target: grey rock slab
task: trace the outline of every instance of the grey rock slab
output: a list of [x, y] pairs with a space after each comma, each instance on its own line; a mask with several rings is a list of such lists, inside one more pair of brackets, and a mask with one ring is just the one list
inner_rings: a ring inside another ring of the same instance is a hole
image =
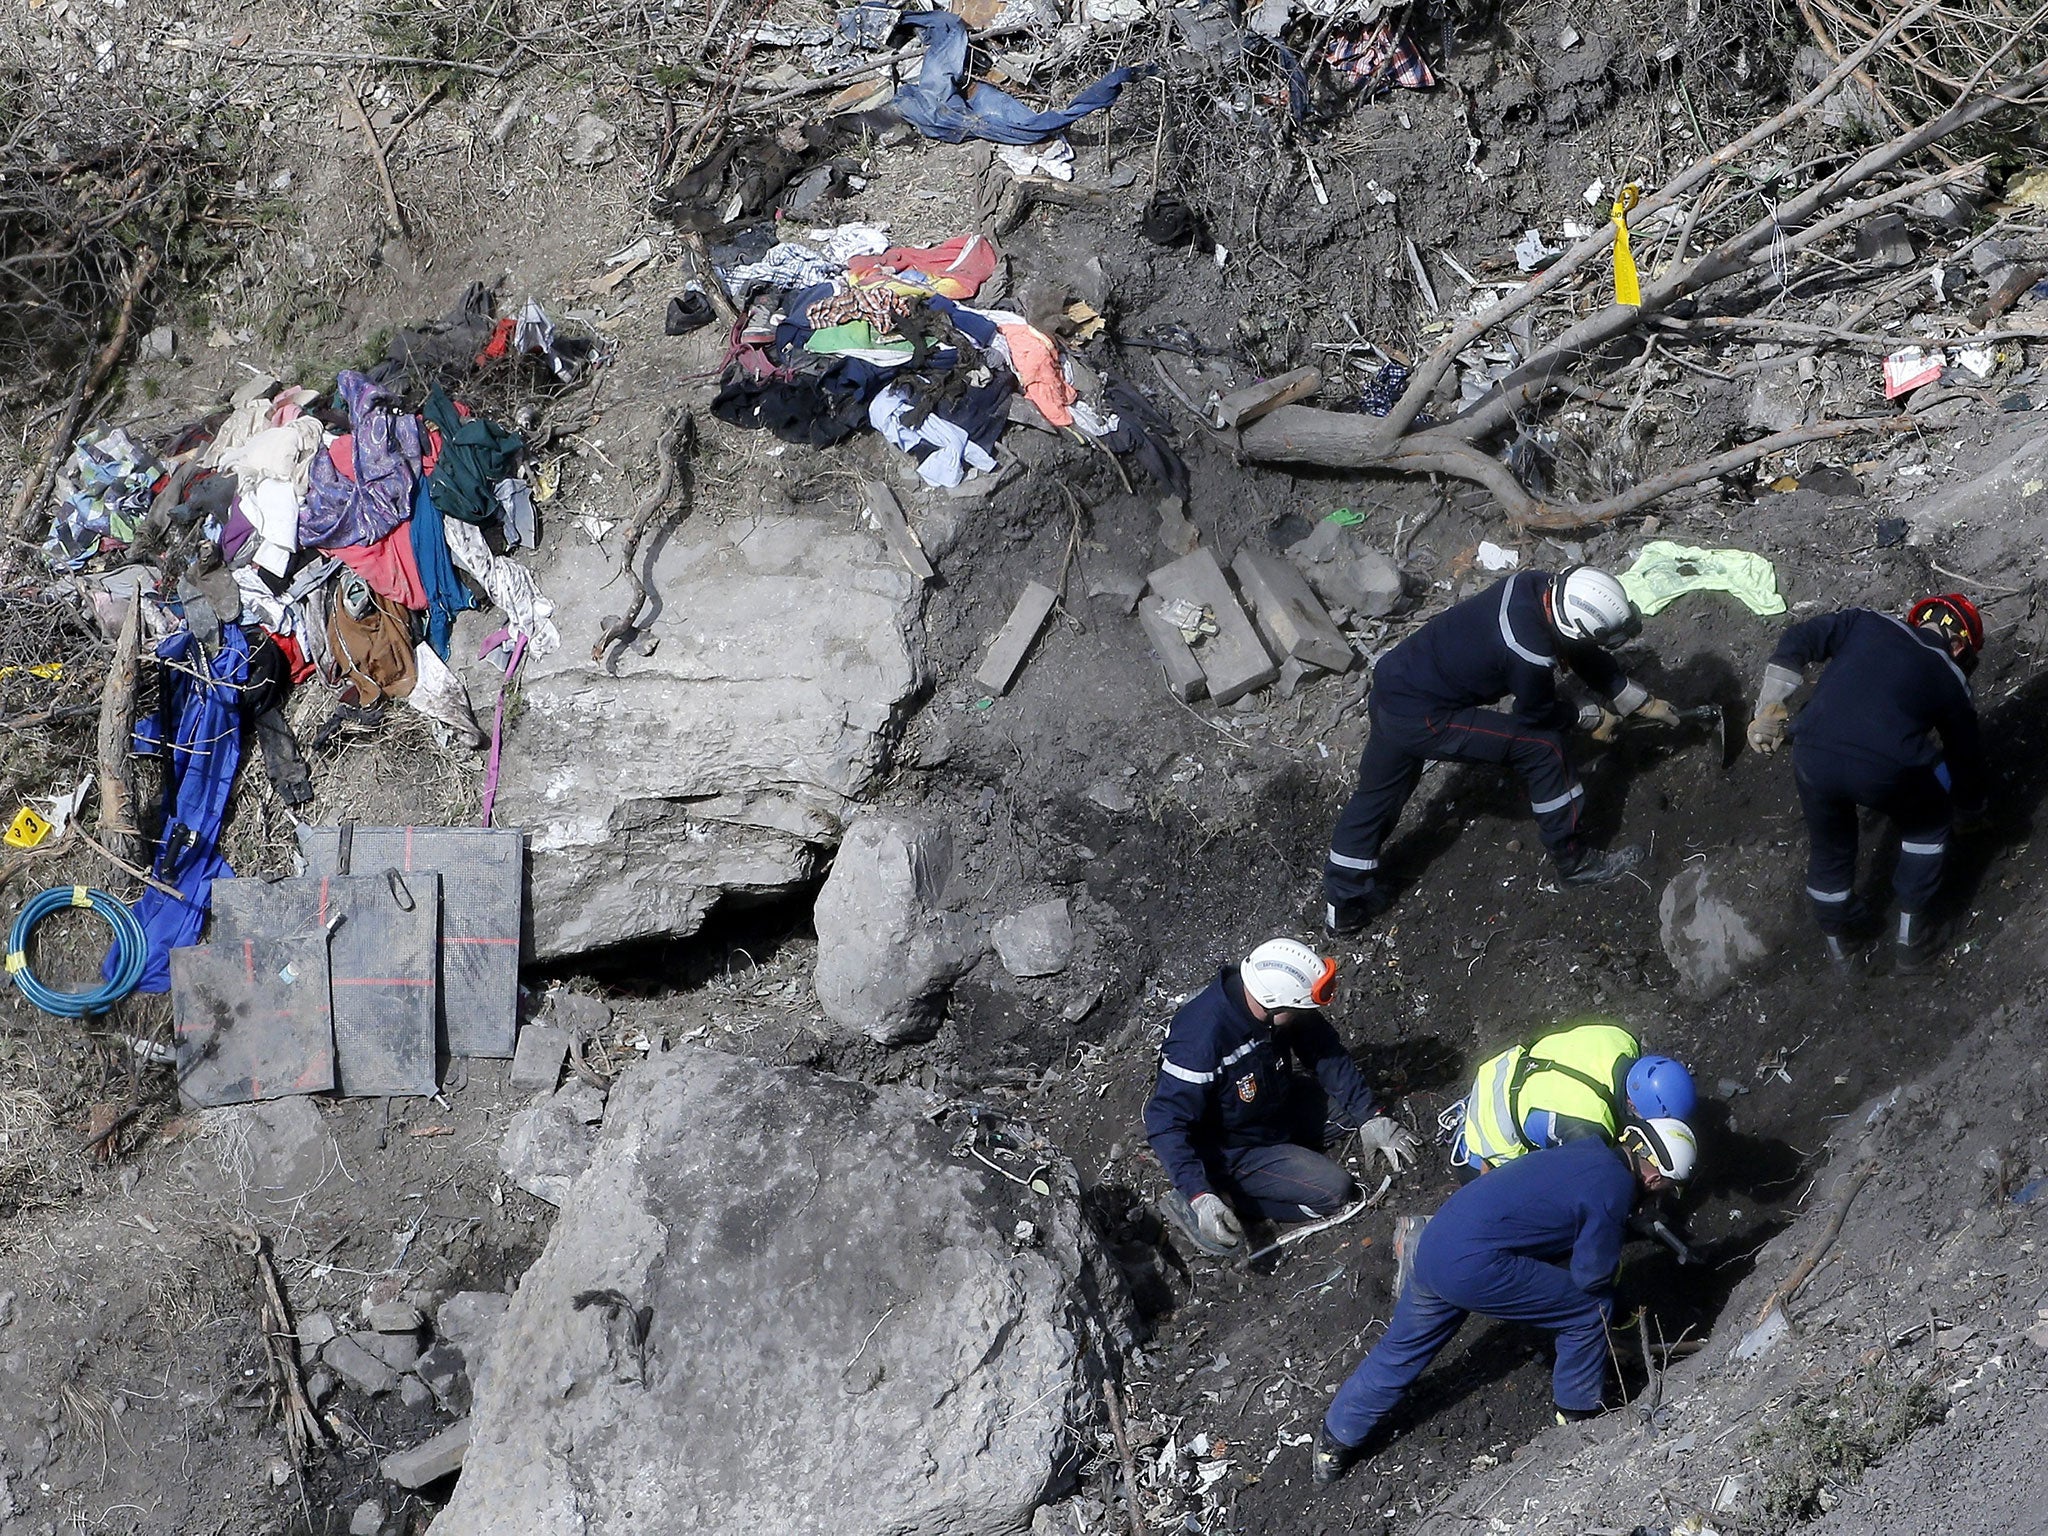
[[330, 1341], [322, 1350], [322, 1359], [326, 1366], [344, 1381], [365, 1393], [373, 1396], [392, 1391], [397, 1386], [397, 1376], [388, 1364], [362, 1347], [353, 1336], [343, 1335]]
[[398, 1389], [401, 1401], [407, 1409], [418, 1413], [435, 1406], [436, 1397], [429, 1385], [416, 1375], [408, 1374], [401, 1377]]
[[663, 597], [652, 656], [628, 646], [610, 677], [575, 637], [598, 633], [618, 604], [615, 553], [580, 539], [563, 540], [532, 567], [552, 602], [564, 643], [543, 657], [529, 655], [521, 678], [526, 710], [504, 744], [497, 819], [529, 830], [533, 959], [544, 960], [647, 938], [689, 935], [727, 893], [758, 898], [813, 880], [855, 806], [885, 771], [901, 719], [926, 680], [921, 637], [922, 584], [863, 529], [836, 530], [815, 518], [768, 511], [723, 525], [690, 519], [655, 554], [650, 583]]
[[1179, 629], [1163, 615], [1157, 597], [1146, 597], [1139, 602], [1137, 612], [1139, 623], [1160, 663], [1170, 694], [1184, 702], [1189, 702], [1206, 692], [1207, 680], [1201, 665]]
[[1669, 880], [1659, 900], [1660, 933], [1666, 956], [1679, 976], [1681, 989], [1696, 999], [1710, 1000], [1726, 991], [1743, 971], [1764, 958], [1770, 948], [1735, 904], [1715, 888], [1712, 873], [1705, 864], [1692, 864]]
[[1292, 659], [1338, 673], [1347, 672], [1356, 656], [1350, 644], [1332, 622], [1298, 568], [1270, 554], [1248, 548], [1240, 552], [1232, 565], [1241, 589], [1253, 607], [1257, 624], [1270, 649], [1285, 659]]
[[1006, 621], [991, 643], [981, 665], [974, 676], [975, 683], [997, 697], [1006, 693], [1058, 599], [1055, 590], [1033, 580], [1027, 583]]
[[488, 1348], [510, 1305], [511, 1297], [499, 1292], [461, 1291], [453, 1294], [441, 1303], [435, 1313], [435, 1331], [438, 1337], [458, 1349], [472, 1369]]
[[1228, 705], [1246, 694], [1276, 680], [1279, 669], [1240, 605], [1212, 551], [1200, 549], [1150, 573], [1148, 580], [1152, 592], [1165, 600], [1180, 598], [1207, 609], [1219, 632], [1202, 640], [1193, 650], [1205, 676], [1209, 694], [1218, 706]]
[[596, 1137], [589, 1124], [582, 1119], [575, 1101], [562, 1090], [536, 1097], [530, 1106], [514, 1118], [499, 1149], [499, 1169], [527, 1194], [559, 1207], [568, 1196], [568, 1190], [587, 1164]]
[[1024, 978], [1051, 975], [1064, 970], [1072, 958], [1075, 937], [1069, 902], [1063, 897], [1035, 904], [994, 923], [991, 934], [993, 946], [1005, 969], [1013, 976]]
[[364, 1310], [364, 1318], [367, 1325], [376, 1332], [395, 1334], [417, 1332], [425, 1320], [419, 1309], [403, 1301], [376, 1302]]
[[379, 1536], [385, 1517], [385, 1507], [379, 1500], [369, 1499], [359, 1503], [352, 1512], [348, 1528], [350, 1536]]
[[948, 830], [932, 821], [871, 812], [851, 824], [813, 910], [818, 947], [814, 984], [821, 1009], [835, 1025], [889, 1045], [927, 1039], [938, 1031], [952, 985], [984, 952], [967, 920], [938, 907], [951, 868], [952, 844]]
[[1368, 618], [1383, 618], [1393, 613], [1405, 599], [1405, 584], [1400, 569], [1388, 556], [1364, 542], [1355, 531], [1326, 517], [1303, 539], [1288, 547], [1285, 553], [1325, 604]]
[[408, 1489], [421, 1489], [463, 1468], [471, 1437], [470, 1421], [464, 1420], [450, 1426], [420, 1445], [409, 1450], [385, 1457], [380, 1464], [380, 1471], [386, 1479]]
[[305, 1378], [305, 1389], [308, 1399], [315, 1408], [322, 1406], [333, 1393], [337, 1385], [337, 1379], [334, 1373], [324, 1368], [319, 1368], [311, 1371]]
[[394, 1370], [400, 1372], [412, 1369], [421, 1355], [421, 1346], [417, 1337], [412, 1335], [363, 1332], [351, 1336], [353, 1342]]
[[337, 1335], [340, 1331], [331, 1314], [321, 1311], [309, 1314], [299, 1320], [297, 1327], [297, 1338], [302, 1350], [318, 1351]]
[[470, 1392], [464, 1352], [445, 1341], [437, 1341], [423, 1352], [414, 1369], [443, 1411], [454, 1413], [466, 1413], [470, 1405]]
[[[1121, 1282], [1067, 1194], [1040, 1197], [951, 1156], [952, 1131], [928, 1121], [918, 1095], [686, 1047], [652, 1057], [620, 1081], [596, 1158], [519, 1287], [478, 1388], [467, 1460], [435, 1536], [578, 1536], [606, 1530], [691, 1531], [706, 1536], [1017, 1533], [1058, 1483], [1097, 1412], [1095, 1340], [1128, 1338], [1130, 1314]], [[579, 1293], [614, 1289], [649, 1318], [643, 1354], [608, 1308], [573, 1306]], [[1043, 1239], [1020, 1252], [1010, 1239], [1019, 1219], [1032, 1221]], [[809, 1197], [811, 1213], [860, 1212], [859, 1220], [787, 1219]]]
[[553, 1090], [558, 1084], [570, 1044], [569, 1035], [554, 1025], [531, 1022], [521, 1026], [511, 1069], [511, 1083], [514, 1088]]

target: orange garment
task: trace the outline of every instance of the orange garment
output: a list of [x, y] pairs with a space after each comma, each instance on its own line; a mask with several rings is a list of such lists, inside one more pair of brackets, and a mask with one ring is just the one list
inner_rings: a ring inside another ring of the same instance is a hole
[[[933, 294], [957, 300], [971, 298], [994, 273], [1000, 257], [996, 247], [983, 235], [958, 236], [931, 248], [895, 247], [877, 255], [853, 257], [847, 264], [849, 272], [857, 283], [887, 283], [901, 291]], [[898, 275], [912, 272], [923, 274], [924, 282]]]
[[1066, 380], [1056, 347], [1052, 340], [1027, 323], [1000, 323], [1000, 333], [1010, 353], [1013, 369], [1026, 396], [1053, 427], [1066, 427], [1075, 419], [1068, 408], [1079, 394]]
[[341, 560], [360, 575], [373, 592], [409, 610], [425, 611], [427, 601], [412, 542], [411, 523], [403, 523], [383, 538], [371, 544], [328, 548], [325, 552]]

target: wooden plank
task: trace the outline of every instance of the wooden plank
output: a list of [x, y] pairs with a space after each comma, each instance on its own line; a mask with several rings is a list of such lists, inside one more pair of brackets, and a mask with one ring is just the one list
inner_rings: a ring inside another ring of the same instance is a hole
[[1204, 671], [1210, 697], [1221, 706], [1276, 680], [1279, 670], [1253, 625], [1236, 600], [1224, 572], [1211, 551], [1203, 548], [1149, 574], [1151, 590], [1164, 599], [1181, 598], [1208, 609], [1218, 627], [1219, 634], [1205, 638], [1194, 652]]
[[1218, 425], [1225, 428], [1243, 427], [1281, 406], [1294, 403], [1313, 394], [1322, 386], [1322, 376], [1315, 366], [1307, 366], [1236, 390], [1222, 397], [1218, 404]]
[[975, 681], [992, 695], [999, 696], [1006, 692], [1055, 604], [1058, 596], [1053, 589], [1035, 581], [1027, 584], [1010, 616], [993, 641], [981, 666], [975, 674]]
[[891, 549], [921, 582], [933, 579], [934, 571], [908, 523], [893, 491], [881, 481], [867, 480], [863, 484], [867, 510]]
[[1291, 564], [1273, 555], [1248, 548], [1239, 553], [1232, 567], [1241, 589], [1252, 606], [1261, 632], [1275, 652], [1338, 673], [1347, 672], [1354, 658], [1354, 650], [1332, 621], [1302, 576]]
[[1185, 641], [1181, 631], [1162, 615], [1158, 598], [1143, 599], [1137, 606], [1137, 617], [1162, 666], [1170, 692], [1185, 703], [1206, 693], [1206, 678], [1200, 663]]

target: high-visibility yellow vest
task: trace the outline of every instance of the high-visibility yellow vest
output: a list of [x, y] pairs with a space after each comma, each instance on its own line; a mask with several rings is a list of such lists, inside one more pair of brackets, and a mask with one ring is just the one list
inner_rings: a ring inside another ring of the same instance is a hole
[[1469, 1159], [1494, 1166], [1530, 1151], [1522, 1127], [1531, 1111], [1545, 1110], [1602, 1126], [1611, 1140], [1617, 1132], [1616, 1080], [1642, 1053], [1637, 1039], [1616, 1021], [1605, 1017], [1576, 1021], [1531, 1043], [1515, 1045], [1481, 1064], [1466, 1102], [1463, 1135]]

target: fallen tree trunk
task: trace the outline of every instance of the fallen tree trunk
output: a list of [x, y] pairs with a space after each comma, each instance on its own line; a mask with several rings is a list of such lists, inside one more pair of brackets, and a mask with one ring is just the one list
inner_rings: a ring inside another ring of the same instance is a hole
[[[1877, 146], [1712, 248], [1644, 285], [1640, 305], [1608, 304], [1569, 327], [1506, 376], [1468, 410], [1447, 423], [1409, 432], [1429, 396], [1465, 348], [1559, 282], [1558, 269], [1581, 266], [1612, 243], [1612, 228], [1585, 240], [1547, 273], [1502, 303], [1461, 325], [1417, 373], [1396, 409], [1383, 420], [1298, 406], [1283, 407], [1243, 431], [1238, 444], [1246, 459], [1453, 476], [1485, 486], [1519, 527], [1565, 530], [1602, 525], [1689, 484], [1710, 479], [1792, 446], [1861, 431], [1894, 430], [1912, 418], [1892, 417], [1818, 423], [1748, 443], [1644, 482], [1619, 496], [1594, 504], [1550, 503], [1529, 495], [1505, 464], [1479, 446], [1514, 427], [1551, 395], [1583, 389], [1571, 373], [1678, 305], [1731, 278], [1748, 279], [1759, 264], [1827, 237], [1855, 219], [1910, 194], [1898, 188], [1838, 209], [1854, 190], [1946, 137], [2004, 110], [2048, 100], [2048, 62], [1994, 88], [1965, 96], [1943, 114]], [[1655, 206], [1727, 163], [1733, 145], [1697, 163], [1641, 206]], [[1773, 130], [1814, 105], [1847, 76], [1840, 68], [1812, 94], [1763, 127]], [[1915, 191], [1971, 170], [1968, 166], [1908, 183]], [[1757, 130], [1736, 144], [1760, 142]]]

